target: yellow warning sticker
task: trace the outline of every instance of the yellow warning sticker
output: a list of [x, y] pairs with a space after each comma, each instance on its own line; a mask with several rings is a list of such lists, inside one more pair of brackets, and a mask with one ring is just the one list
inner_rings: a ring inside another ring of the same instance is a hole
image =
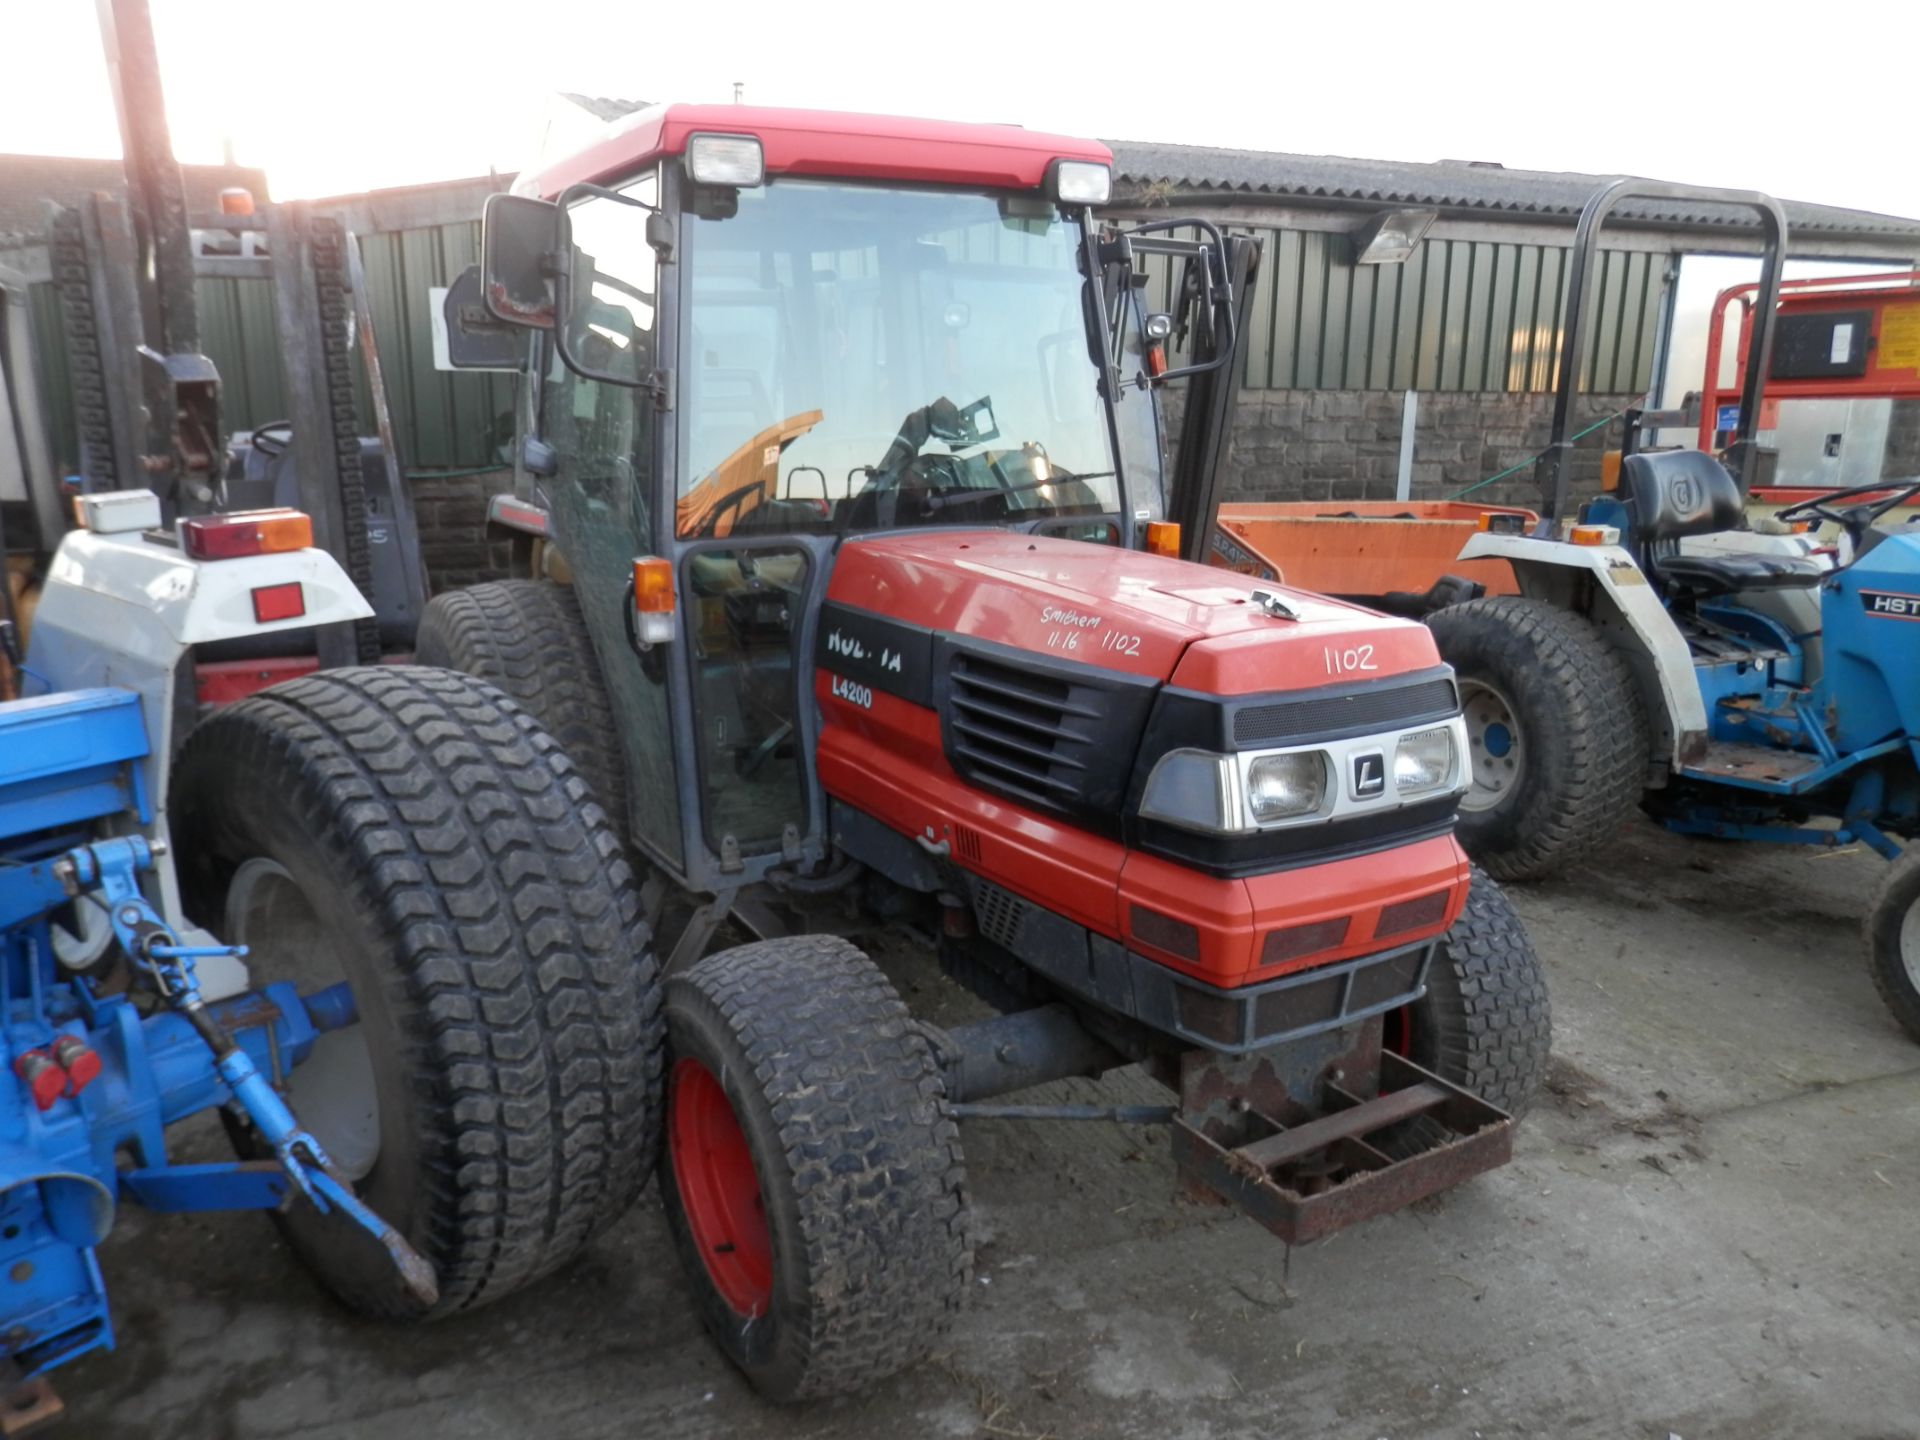
[[1876, 368], [1920, 371], [1920, 302], [1887, 305], [1882, 314]]

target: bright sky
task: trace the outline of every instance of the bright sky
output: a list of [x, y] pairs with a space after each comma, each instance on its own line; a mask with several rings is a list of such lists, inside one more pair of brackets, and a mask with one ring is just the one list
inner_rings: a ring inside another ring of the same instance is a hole
[[[635, 3], [631, 0], [257, 0], [244, 4], [152, 0], [177, 154], [184, 160], [217, 161], [228, 137], [242, 162], [266, 167], [276, 198], [331, 194], [519, 168], [553, 90], [647, 99], [727, 100], [739, 80], [749, 101], [999, 121], [1076, 134], [1415, 160], [1469, 158], [1528, 168], [1621, 173], [1767, 190], [1783, 197], [1920, 217], [1920, 167], [1886, 138], [1911, 135], [1920, 3], [1854, 3], [1829, 27], [1814, 7], [1677, 0], [1654, 6], [1470, 3], [1078, 4], [1049, 0], [977, 0], [956, 4]], [[0, 152], [114, 156], [119, 144], [92, 3], [44, 0], [8, 15], [8, 71], [0, 90]]]

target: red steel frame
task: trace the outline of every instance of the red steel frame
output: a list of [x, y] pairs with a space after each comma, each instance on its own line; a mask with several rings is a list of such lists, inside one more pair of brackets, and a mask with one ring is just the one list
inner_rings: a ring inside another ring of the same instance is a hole
[[[1839, 308], [1868, 308], [1872, 313], [1867, 371], [1861, 376], [1790, 380], [1768, 379], [1764, 389], [1765, 401], [1813, 398], [1920, 398], [1920, 368], [1881, 366], [1880, 336], [1887, 311], [1894, 307], [1920, 309], [1920, 270], [1882, 274], [1789, 279], [1782, 282], [1779, 313], [1812, 313]], [[1746, 353], [1753, 317], [1753, 298], [1758, 282], [1732, 286], [1720, 292], [1711, 311], [1701, 396], [1698, 444], [1703, 451], [1712, 451], [1718, 409], [1722, 403], [1737, 403], [1744, 378]], [[1717, 384], [1722, 364], [1727, 306], [1738, 299], [1741, 315], [1734, 377], [1728, 386]], [[1756, 491], [1756, 498], [1792, 503], [1824, 494], [1819, 488], [1776, 486]]]

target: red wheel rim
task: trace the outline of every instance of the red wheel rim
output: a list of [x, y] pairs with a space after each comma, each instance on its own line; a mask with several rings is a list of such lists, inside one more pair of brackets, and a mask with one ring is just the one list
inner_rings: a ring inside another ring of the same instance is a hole
[[676, 1062], [671, 1073], [668, 1138], [674, 1182], [693, 1242], [715, 1290], [732, 1310], [748, 1319], [766, 1313], [771, 1299], [771, 1244], [760, 1187], [746, 1138], [720, 1083], [700, 1061], [685, 1057]]
[[1382, 1050], [1410, 1061], [1412, 1052], [1413, 1026], [1412, 1006], [1408, 1005], [1386, 1012], [1382, 1018]]

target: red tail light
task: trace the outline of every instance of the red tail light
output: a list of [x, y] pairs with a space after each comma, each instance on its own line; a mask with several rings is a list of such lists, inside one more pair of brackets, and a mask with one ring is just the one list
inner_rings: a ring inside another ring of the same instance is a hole
[[312, 527], [310, 517], [294, 509], [274, 509], [181, 519], [177, 532], [181, 548], [194, 559], [215, 560], [290, 551], [312, 547]]

